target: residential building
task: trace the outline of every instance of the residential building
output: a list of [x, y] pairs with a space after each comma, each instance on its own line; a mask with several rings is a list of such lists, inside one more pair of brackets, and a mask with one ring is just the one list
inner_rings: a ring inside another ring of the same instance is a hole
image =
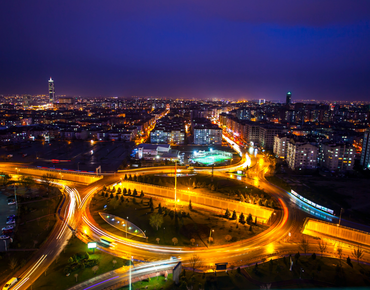
[[302, 142], [296, 141], [292, 139], [288, 142], [287, 151], [287, 161], [288, 165], [292, 170], [313, 169], [317, 168], [318, 147], [306, 141]]

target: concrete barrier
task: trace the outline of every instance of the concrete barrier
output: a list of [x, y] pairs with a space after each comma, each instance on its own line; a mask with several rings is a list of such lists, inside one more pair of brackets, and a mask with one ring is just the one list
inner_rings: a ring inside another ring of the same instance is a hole
[[81, 183], [90, 184], [99, 180], [103, 178], [103, 176], [99, 175], [93, 175], [73, 172], [54, 170], [43, 169], [33, 168], [22, 168], [22, 167], [17, 169], [17, 173], [20, 174], [26, 174], [34, 176], [42, 177], [44, 175], [48, 174], [56, 176], [57, 179], [60, 179], [70, 181], [79, 182]]
[[[192, 201], [192, 203], [226, 210], [227, 208], [231, 211], [235, 211], [239, 213], [248, 214], [250, 213], [253, 217], [257, 217], [261, 222], [266, 222], [270, 217], [274, 211], [274, 209], [266, 207], [256, 205], [244, 202], [235, 201], [228, 199], [220, 198], [205, 194], [200, 195], [194, 192], [183, 190], [177, 190], [176, 195], [176, 199], [178, 199], [182, 202], [187, 202]], [[125, 180], [115, 186], [119, 186], [122, 188], [131, 189], [132, 192], [135, 188], [139, 195], [141, 190], [146, 193], [170, 199], [174, 200], [175, 196], [175, 190], [171, 188], [148, 184], [130, 181]]]
[[370, 233], [343, 226], [311, 218], [306, 218], [303, 228], [302, 233], [305, 234], [322, 238], [323, 237], [335, 240], [342, 241], [349, 244], [355, 244], [353, 245], [361, 244], [365, 246], [370, 246]]

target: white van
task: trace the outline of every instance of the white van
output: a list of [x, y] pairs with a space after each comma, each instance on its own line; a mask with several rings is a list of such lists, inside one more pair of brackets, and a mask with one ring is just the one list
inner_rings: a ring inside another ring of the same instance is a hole
[[11, 289], [12, 285], [13, 286], [17, 283], [18, 279], [19, 278], [14, 277], [12, 278], [4, 285], [3, 290], [6, 290]]

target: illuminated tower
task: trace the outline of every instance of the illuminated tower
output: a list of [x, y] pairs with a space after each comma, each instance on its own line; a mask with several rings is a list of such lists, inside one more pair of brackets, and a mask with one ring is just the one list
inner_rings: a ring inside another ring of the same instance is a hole
[[48, 80], [49, 94], [49, 102], [53, 104], [54, 103], [55, 93], [55, 89], [54, 82], [50, 76], [49, 82]]
[[288, 107], [291, 103], [291, 96], [292, 98], [291, 92], [288, 92], [286, 96], [286, 104]]

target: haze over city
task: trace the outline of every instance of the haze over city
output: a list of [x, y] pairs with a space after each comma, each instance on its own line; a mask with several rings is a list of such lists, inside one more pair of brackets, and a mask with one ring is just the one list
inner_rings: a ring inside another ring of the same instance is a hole
[[149, 96], [179, 98], [215, 98], [284, 100], [285, 92], [292, 91], [297, 99], [336, 100], [368, 100], [370, 95], [370, 53], [370, 2], [366, 0], [348, 1], [243, 1], [138, 1], [133, 2], [107, 1], [102, 5], [101, 1], [65, 1], [57, 3], [45, 0], [28, 2], [5, 1], [0, 12], [0, 64], [0, 94], [45, 94], [45, 82], [51, 75], [58, 83], [57, 94], [75, 96], [116, 96], [120, 97]]

